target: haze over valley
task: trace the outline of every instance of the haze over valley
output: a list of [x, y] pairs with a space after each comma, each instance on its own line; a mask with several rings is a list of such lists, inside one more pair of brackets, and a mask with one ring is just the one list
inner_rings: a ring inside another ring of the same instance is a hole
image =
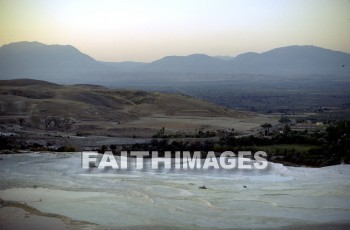
[[60, 84], [96, 84], [111, 88], [128, 88], [141, 90], [167, 92], [184, 94], [209, 101], [225, 107], [266, 113], [277, 112], [313, 112], [321, 107], [335, 107], [337, 114], [349, 107], [349, 98], [350, 54], [312, 46], [293, 46], [278, 48], [261, 53], [245, 53], [226, 60], [201, 54], [197, 54], [186, 56], [168, 56], [150, 63], [129, 62], [111, 63], [97, 61], [71, 46], [53, 45], [46, 45], [36, 42], [19, 42], [0, 47], [0, 79], [30, 78], [54, 82]]
[[181, 0], [171, 1], [149, 0], [0, 0], [0, 230], [35, 229], [179, 229], [207, 230], [212, 229], [350, 229], [350, 13], [350, 0]]

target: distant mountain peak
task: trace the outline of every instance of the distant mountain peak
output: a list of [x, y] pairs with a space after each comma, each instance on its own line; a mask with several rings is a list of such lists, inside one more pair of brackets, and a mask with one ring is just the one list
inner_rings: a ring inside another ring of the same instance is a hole
[[83, 75], [88, 72], [92, 72], [111, 71], [112, 68], [96, 61], [88, 55], [84, 54], [74, 47], [70, 45], [47, 45], [37, 42], [31, 42], [26, 41], [22, 42], [17, 42], [8, 44], [0, 47], [0, 79], [23, 78], [29, 77], [44, 80], [52, 80], [53, 77], [57, 78], [64, 77], [74, 77]]
[[181, 59], [186, 58], [186, 59], [203, 58], [215, 58], [210, 56], [209, 56], [205, 54], [192, 54], [188, 55], [174, 55], [166, 56], [155, 61], [154, 62], [165, 59]]
[[111, 76], [115, 76], [115, 73], [139, 73], [145, 72], [174, 73], [217, 74], [245, 74], [270, 75], [350, 75], [350, 54], [310, 45], [295, 45], [277, 48], [261, 53], [247, 52], [231, 58], [212, 57], [205, 54], [193, 54], [185, 56], [167, 56], [150, 63], [123, 62], [117, 63], [109, 63], [96, 61], [91, 57], [81, 52], [73, 46], [69, 45], [46, 45], [39, 42], [32, 42], [27, 41], [11, 43], [0, 47], [0, 79], [26, 78], [27, 77], [45, 80], [64, 79], [69, 79], [73, 77], [76, 79], [99, 78], [101, 73]]
[[192, 55], [187, 55], [187, 57], [199, 57], [204, 58], [202, 57], [208, 58], [212, 58], [212, 57], [205, 54], [190, 54]]
[[50, 50], [48, 49], [55, 50], [60, 49], [63, 51], [73, 51], [81, 53], [78, 49], [71, 45], [64, 45], [56, 44], [48, 45], [35, 41], [22, 41], [20, 42], [16, 42], [7, 44], [0, 47], [0, 49], [11, 49], [15, 51], [17, 49], [24, 49], [29, 51], [33, 49], [41, 49]]
[[45, 46], [44, 44], [36, 41], [18, 41], [20, 42], [15, 42], [4, 45], [5, 46], [12, 46], [27, 45], [38, 45]]
[[243, 53], [236, 56], [236, 58], [242, 58], [245, 57], [243, 58], [250, 57], [260, 55], [259, 53], [253, 52], [245, 52], [247, 53]]

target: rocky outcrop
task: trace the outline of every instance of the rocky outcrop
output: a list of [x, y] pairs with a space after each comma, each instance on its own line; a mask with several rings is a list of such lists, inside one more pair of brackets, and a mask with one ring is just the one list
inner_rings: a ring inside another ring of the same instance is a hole
[[25, 120], [23, 124], [24, 126], [33, 128], [37, 128], [42, 130], [53, 131], [68, 131], [72, 130], [76, 121], [75, 119], [68, 117], [61, 117], [51, 116], [47, 117], [31, 116], [31, 117]]

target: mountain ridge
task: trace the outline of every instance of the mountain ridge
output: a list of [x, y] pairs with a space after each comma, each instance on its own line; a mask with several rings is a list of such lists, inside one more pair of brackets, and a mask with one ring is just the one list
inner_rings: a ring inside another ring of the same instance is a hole
[[137, 62], [107, 62], [97, 61], [88, 55], [83, 53], [73, 46], [69, 45], [47, 45], [37, 42], [18, 42], [0, 46], [0, 79], [31, 78], [53, 81], [57, 78], [64, 79], [75, 79], [76, 82], [83, 79], [95, 78], [104, 75], [113, 75], [116, 73], [153, 73], [183, 73], [206, 74], [243, 74], [266, 75], [350, 75], [350, 54], [344, 52], [332, 50], [320, 47], [307, 45], [302, 46], [296, 45], [276, 48], [260, 53], [248, 52], [240, 54], [235, 57], [223, 59], [219, 57], [214, 57], [203, 54], [193, 54], [186, 56], [167, 56], [149, 63]]

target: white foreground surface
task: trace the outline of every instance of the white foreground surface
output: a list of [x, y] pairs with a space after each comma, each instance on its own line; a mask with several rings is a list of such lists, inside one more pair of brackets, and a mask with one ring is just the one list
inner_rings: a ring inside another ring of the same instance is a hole
[[[121, 228], [142, 226], [147, 227], [175, 227], [187, 229], [208, 228], [278, 228], [284, 226], [330, 225], [340, 223], [350, 223], [350, 165], [342, 165], [320, 168], [285, 167], [279, 164], [269, 163], [269, 168], [265, 170], [193, 170], [169, 172], [161, 171], [140, 171], [100, 170], [96, 168], [88, 170], [81, 169], [81, 153], [29, 153], [31, 154], [0, 155], [0, 198], [4, 200], [22, 202], [43, 212], [64, 215], [76, 220], [86, 221], [104, 226]], [[199, 189], [203, 185], [208, 189]]]

